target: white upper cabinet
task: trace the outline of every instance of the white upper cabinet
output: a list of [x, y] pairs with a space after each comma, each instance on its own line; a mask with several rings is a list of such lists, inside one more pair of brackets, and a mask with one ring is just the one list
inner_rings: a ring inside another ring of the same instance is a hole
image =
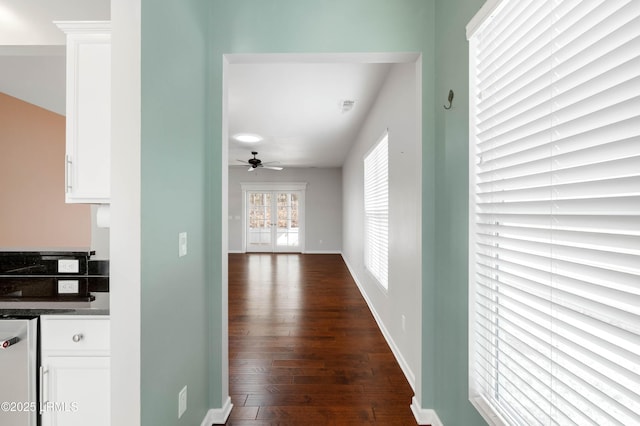
[[66, 140], [65, 189], [67, 203], [88, 203], [105, 204], [110, 202], [111, 101], [111, 25], [109, 21], [88, 21], [84, 22], [55, 22], [58, 27], [67, 34], [66, 86]]

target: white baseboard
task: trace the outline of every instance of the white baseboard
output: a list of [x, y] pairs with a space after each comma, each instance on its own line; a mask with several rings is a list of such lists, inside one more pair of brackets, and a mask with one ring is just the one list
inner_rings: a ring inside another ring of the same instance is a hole
[[206, 415], [201, 424], [201, 426], [210, 426], [214, 424], [225, 424], [230, 414], [233, 407], [230, 397], [227, 398], [222, 408], [216, 409], [209, 409]]
[[391, 349], [414, 393], [416, 392], [415, 385], [415, 375], [402, 355], [399, 349], [392, 338], [374, 307], [353, 269], [342, 253], [342, 257], [361, 294], [365, 300], [378, 326]]
[[431, 409], [425, 409], [421, 408], [415, 396], [412, 399], [411, 409], [418, 424], [421, 425], [444, 426], [440, 420], [435, 410]]
[[240, 254], [245, 253], [244, 251], [240, 250], [228, 250], [227, 252], [231, 254]]

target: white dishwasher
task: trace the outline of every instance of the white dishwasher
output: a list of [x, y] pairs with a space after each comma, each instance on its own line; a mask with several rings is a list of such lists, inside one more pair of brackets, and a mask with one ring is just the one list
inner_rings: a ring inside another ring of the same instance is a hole
[[0, 426], [36, 426], [39, 412], [37, 393], [37, 341], [38, 321], [37, 317], [22, 317], [0, 316]]

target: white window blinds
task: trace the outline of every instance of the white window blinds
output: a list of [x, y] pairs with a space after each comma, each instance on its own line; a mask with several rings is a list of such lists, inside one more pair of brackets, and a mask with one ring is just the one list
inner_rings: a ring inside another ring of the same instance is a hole
[[522, 425], [640, 425], [640, 0], [579, 1], [503, 0], [470, 37], [470, 328], [470, 395], [473, 403], [490, 423]]
[[384, 288], [388, 288], [388, 229], [389, 205], [388, 152], [388, 134], [385, 135], [364, 158], [364, 196], [365, 218], [365, 266]]

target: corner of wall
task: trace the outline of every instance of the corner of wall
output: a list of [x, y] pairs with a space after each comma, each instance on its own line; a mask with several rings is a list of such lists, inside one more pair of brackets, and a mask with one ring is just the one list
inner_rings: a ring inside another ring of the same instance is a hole
[[0, 190], [3, 205], [0, 209], [0, 247], [11, 248], [89, 248], [91, 241], [91, 214], [89, 205], [65, 203], [64, 174], [64, 166], [62, 162], [65, 152], [65, 117], [4, 93], [0, 93], [0, 145], [2, 152], [0, 156], [0, 178], [4, 184]]
[[415, 375], [396, 344], [392, 336], [387, 329], [374, 305], [368, 296], [354, 269], [351, 266], [348, 260], [343, 253], [340, 253], [348, 269], [367, 305], [384, 337], [392, 351], [408, 382], [415, 394], [416, 391], [415, 381]]
[[207, 413], [200, 426], [205, 426], [222, 424], [226, 424], [228, 418], [230, 414], [233, 407], [230, 397], [227, 397], [222, 407], [218, 409], [210, 409]]
[[437, 414], [435, 410], [431, 409], [426, 409], [422, 408], [416, 398], [415, 396], [412, 400], [411, 409], [416, 421], [420, 425], [444, 426]]

